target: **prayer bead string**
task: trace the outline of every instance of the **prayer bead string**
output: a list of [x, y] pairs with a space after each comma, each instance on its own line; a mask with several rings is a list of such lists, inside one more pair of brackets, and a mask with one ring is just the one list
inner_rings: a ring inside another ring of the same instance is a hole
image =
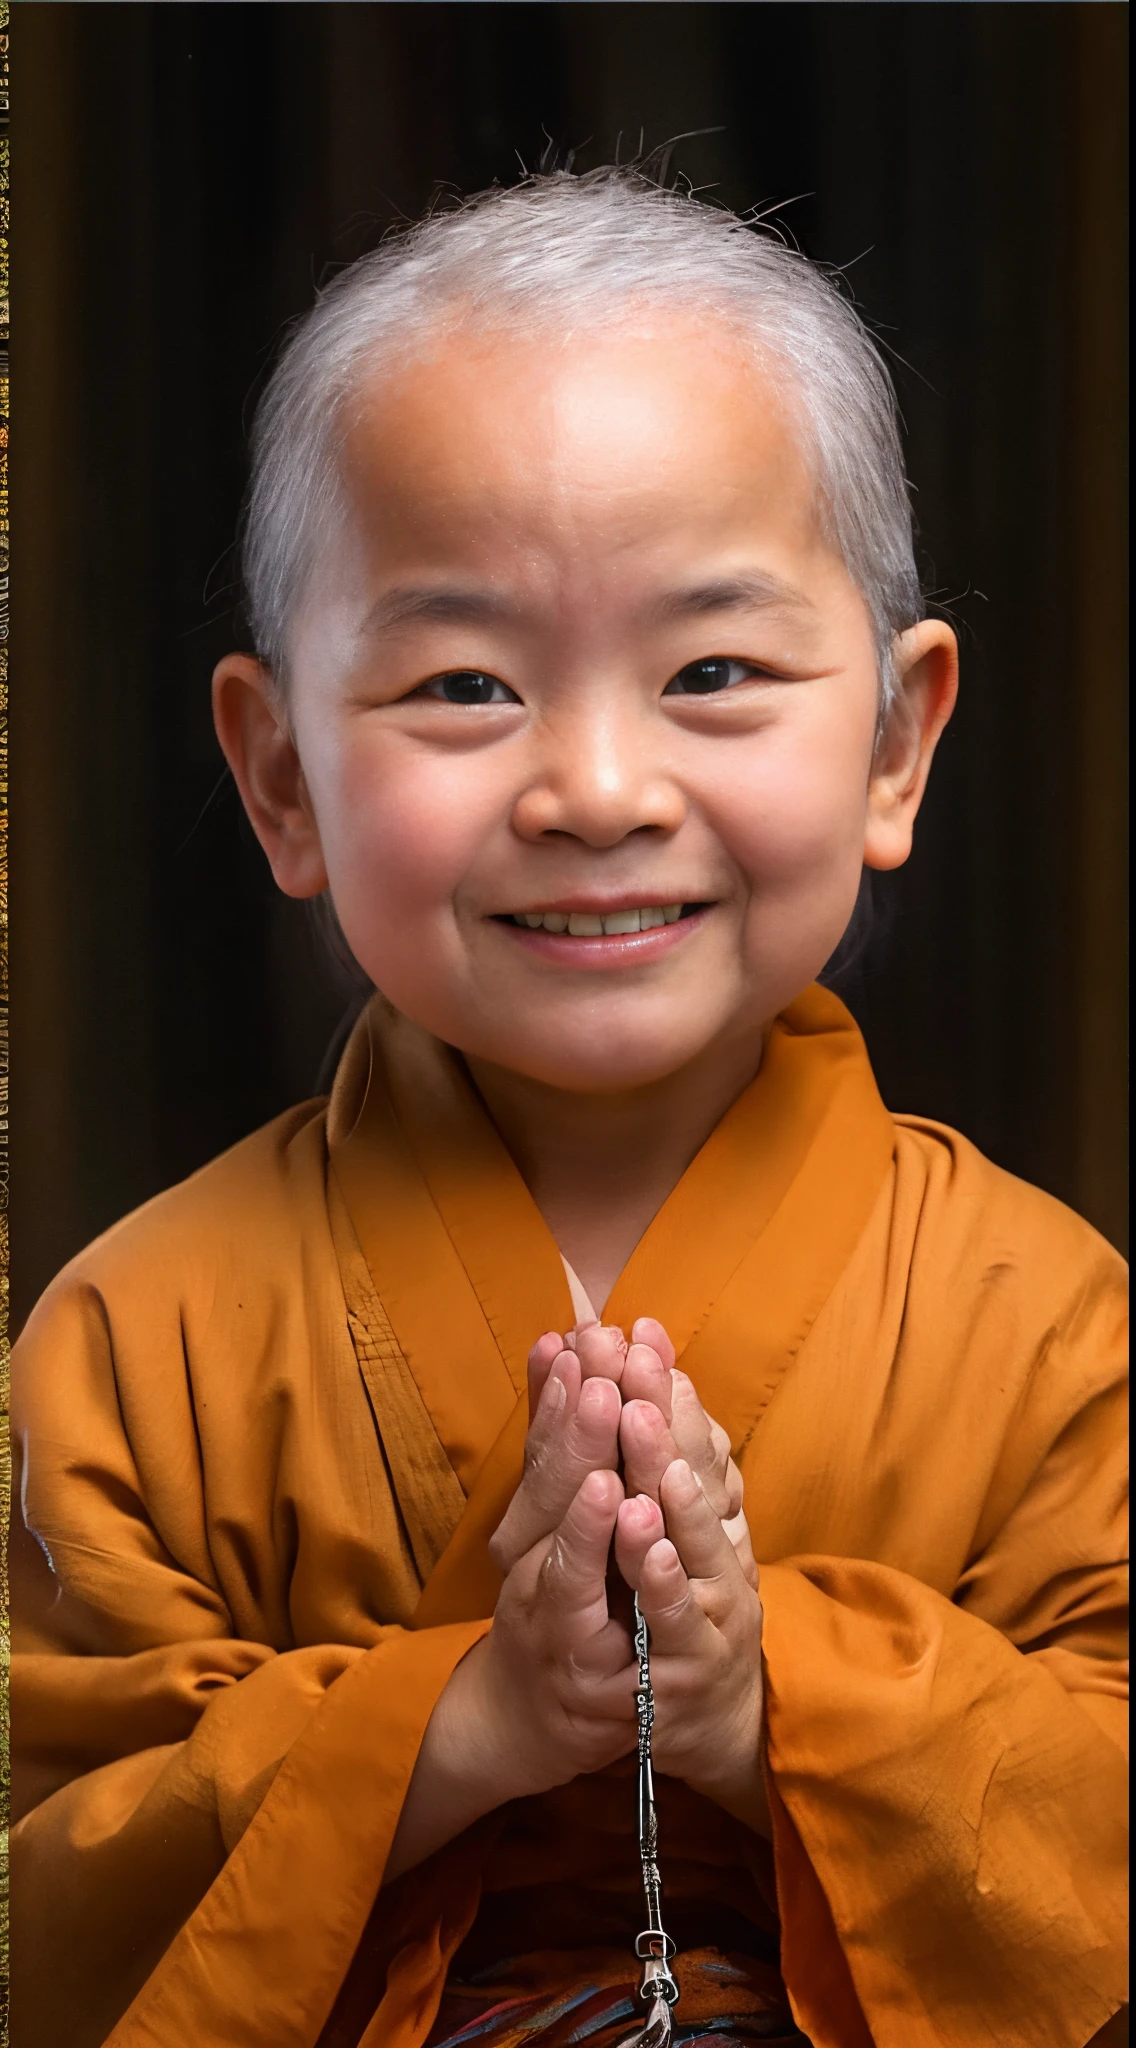
[[679, 1998], [679, 1987], [668, 1965], [675, 1952], [675, 1942], [665, 1931], [662, 1919], [662, 1883], [657, 1859], [658, 1833], [652, 1764], [652, 1733], [654, 1718], [654, 1699], [649, 1656], [649, 1631], [635, 1596], [635, 1649], [638, 1662], [637, 1715], [638, 1727], [638, 1835], [647, 1924], [635, 1940], [635, 1955], [644, 1964], [638, 1994], [647, 2010], [645, 2025], [621, 2044], [621, 2048], [670, 2048], [673, 2034], [673, 2010]]

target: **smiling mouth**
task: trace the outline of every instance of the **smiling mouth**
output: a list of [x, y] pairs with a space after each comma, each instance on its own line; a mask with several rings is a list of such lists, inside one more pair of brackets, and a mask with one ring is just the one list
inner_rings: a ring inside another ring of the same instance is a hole
[[524, 929], [546, 931], [553, 934], [579, 938], [624, 937], [675, 924], [711, 906], [704, 902], [675, 903], [627, 908], [606, 912], [548, 910], [500, 914], [495, 921]]

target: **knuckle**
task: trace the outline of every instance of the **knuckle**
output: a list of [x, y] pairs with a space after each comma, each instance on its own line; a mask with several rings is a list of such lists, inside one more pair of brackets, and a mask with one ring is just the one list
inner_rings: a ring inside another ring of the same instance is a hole
[[541, 1590], [554, 1598], [558, 1595], [566, 1575], [566, 1563], [564, 1541], [559, 1531], [554, 1537], [541, 1566], [539, 1577]]
[[531, 1457], [527, 1463], [523, 1483], [529, 1491], [539, 1494], [546, 1492], [554, 1481], [563, 1456], [563, 1446], [557, 1447], [547, 1440], [540, 1440], [532, 1446]]
[[730, 1508], [729, 1490], [720, 1470], [711, 1469], [703, 1475], [703, 1485], [705, 1504], [712, 1512], [717, 1521], [722, 1522], [729, 1518]]
[[532, 1492], [540, 1489], [544, 1481], [549, 1465], [549, 1448], [547, 1444], [539, 1440], [534, 1441], [531, 1436], [526, 1444], [522, 1479], [520, 1491]]
[[492, 1562], [500, 1569], [507, 1571], [528, 1546], [523, 1539], [524, 1518], [518, 1494], [490, 1539], [488, 1547]]
[[661, 1600], [654, 1610], [655, 1623], [676, 1624], [688, 1618], [694, 1603], [691, 1588], [687, 1586], [670, 1598]]
[[579, 1424], [574, 1420], [565, 1435], [560, 1471], [566, 1476], [575, 1478], [577, 1484], [580, 1476], [594, 1465], [594, 1438], [590, 1444], [586, 1426]]
[[731, 1543], [731, 1547], [742, 1569], [751, 1577], [756, 1568], [753, 1564], [753, 1545], [749, 1540], [749, 1533], [740, 1515], [731, 1522], [722, 1522]]

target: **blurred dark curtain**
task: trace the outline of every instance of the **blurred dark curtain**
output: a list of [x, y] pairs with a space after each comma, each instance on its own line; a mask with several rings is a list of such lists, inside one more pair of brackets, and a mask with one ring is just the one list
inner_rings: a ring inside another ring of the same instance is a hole
[[231, 544], [243, 479], [242, 426], [284, 320], [310, 303], [313, 284], [446, 184], [472, 190], [538, 162], [549, 138], [583, 166], [695, 131], [675, 152], [679, 170], [734, 205], [773, 204], [806, 251], [850, 268], [858, 298], [896, 358], [929, 586], [964, 635], [964, 699], [941, 756], [913, 862], [880, 904], [881, 930], [847, 985], [890, 1104], [957, 1123], [997, 1160], [1068, 1199], [1118, 1242], [1124, 1238], [1124, 119], [1126, 10], [1118, 5], [436, 4], [85, 4], [16, 8], [14, 674], [14, 1257], [17, 1316], [66, 1257], [109, 1221], [312, 1089], [343, 998], [300, 909], [278, 899], [221, 771], [208, 717], [208, 673], [234, 633]]

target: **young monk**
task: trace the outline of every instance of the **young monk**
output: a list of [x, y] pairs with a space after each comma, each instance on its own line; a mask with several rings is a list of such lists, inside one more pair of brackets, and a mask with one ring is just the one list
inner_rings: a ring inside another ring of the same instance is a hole
[[846, 300], [806, 262], [721, 212], [616, 173], [538, 179], [432, 220], [341, 276], [291, 341], [259, 414], [245, 558], [259, 656], [231, 655], [214, 677], [220, 740], [281, 889], [330, 900], [375, 994], [349, 1040], [329, 1099], [297, 1108], [110, 1232], [63, 1273], [28, 1324], [18, 1356], [15, 1733], [24, 1758], [12, 1846], [16, 2036], [21, 2048], [404, 2048], [622, 2042], [639, 2028], [633, 1593], [649, 1627], [661, 1866], [677, 1984], [676, 2041], [810, 2040], [816, 2048], [1070, 2048], [1123, 2035], [1123, 1266], [1087, 1225], [935, 1123], [886, 1112], [849, 1013], [815, 981], [849, 921], [864, 869], [901, 864], [957, 681], [954, 637], [920, 605], [893, 402], [879, 358]]

